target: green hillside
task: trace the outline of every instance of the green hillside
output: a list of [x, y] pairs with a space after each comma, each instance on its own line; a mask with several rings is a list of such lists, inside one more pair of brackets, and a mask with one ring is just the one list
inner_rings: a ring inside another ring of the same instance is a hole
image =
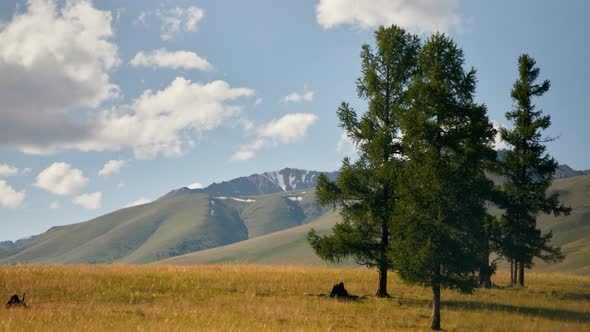
[[337, 212], [332, 211], [325, 214], [320, 218], [308, 224], [303, 225], [225, 246], [174, 257], [158, 262], [164, 264], [203, 264], [226, 263], [249, 263], [279, 265], [326, 265], [313, 252], [306, 240], [306, 235], [311, 228], [316, 229], [320, 234], [329, 232], [334, 225], [340, 218]]
[[318, 207], [313, 193], [291, 192], [257, 196], [253, 199], [246, 197], [218, 197], [207, 194], [195, 194], [172, 196], [143, 205], [122, 209], [86, 222], [65, 226], [55, 227], [17, 247], [0, 250], [0, 264], [26, 263], [43, 264], [112, 263], [147, 263], [183, 254], [230, 244], [303, 224], [318, 217], [327, 210]]
[[7, 241], [5, 242], [0, 242], [0, 252], [6, 251], [12, 249], [13, 249], [12, 242]]
[[251, 199], [255, 202], [241, 202], [231, 198], [221, 199], [214, 199], [215, 204], [224, 204], [237, 210], [240, 216], [248, 229], [249, 238], [254, 238], [263, 235], [301, 225], [316, 219], [329, 210], [322, 208], [317, 204], [313, 191], [293, 191], [293, 192], [270, 194], [239, 198], [239, 199]]
[[561, 201], [573, 208], [572, 215], [565, 217], [542, 216], [539, 222], [540, 228], [546, 231], [551, 230], [553, 233], [553, 243], [561, 246], [563, 252], [567, 255], [565, 260], [558, 264], [550, 264], [538, 263], [538, 270], [548, 272], [569, 272], [579, 274], [590, 274], [590, 175], [585, 175], [556, 180], [551, 189], [560, 192]]
[[53, 264], [72, 263], [108, 263], [112, 262], [143, 263], [193, 251], [231, 243], [247, 239], [247, 230], [236, 214], [220, 214], [210, 217], [208, 195], [201, 194], [174, 198], [123, 209], [83, 223], [52, 228], [26, 245], [15, 250], [1, 253], [0, 263], [49, 263]]
[[[310, 265], [325, 264], [317, 258], [308, 245], [305, 238], [308, 230], [313, 227], [324, 232], [329, 232], [333, 224], [339, 220], [338, 213], [330, 212], [312, 223], [294, 228], [226, 246], [189, 254], [161, 261], [166, 264], [196, 264], [237, 262], [248, 263], [303, 265]], [[545, 231], [554, 231], [554, 244], [560, 245], [567, 256], [564, 262], [556, 264], [546, 264], [539, 262], [534, 270], [540, 272], [553, 272], [583, 274], [590, 274], [590, 174], [571, 178], [555, 180], [552, 190], [559, 191], [563, 202], [574, 207], [572, 215], [565, 217], [542, 216], [539, 220], [540, 227]], [[501, 213], [496, 208], [495, 213]]]

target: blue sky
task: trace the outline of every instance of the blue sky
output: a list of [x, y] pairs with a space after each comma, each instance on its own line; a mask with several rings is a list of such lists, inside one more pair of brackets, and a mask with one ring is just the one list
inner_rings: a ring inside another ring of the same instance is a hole
[[360, 45], [371, 42], [373, 29], [381, 24], [399, 24], [425, 37], [437, 29], [449, 33], [464, 50], [467, 64], [478, 69], [477, 99], [488, 106], [490, 117], [501, 124], [512, 104], [508, 94], [516, 75], [516, 59], [524, 51], [535, 57], [544, 77], [552, 81], [551, 91], [536, 102], [554, 121], [547, 135], [560, 138], [549, 144], [549, 152], [561, 162], [578, 169], [590, 169], [590, 156], [587, 152], [589, 114], [585, 98], [590, 86], [590, 47], [586, 41], [589, 28], [586, 18], [590, 5], [587, 1], [505, 1], [299, 0], [93, 1], [74, 0], [66, 1], [35, 0], [0, 2], [0, 169], [0, 240], [13, 240], [42, 232], [52, 226], [84, 221], [137, 202], [152, 200], [175, 188], [197, 183], [204, 185], [254, 173], [290, 167], [318, 170], [335, 170], [351, 148], [342, 140], [335, 113], [340, 101], [347, 100], [361, 112], [366, 106], [356, 98], [354, 82], [359, 74]]

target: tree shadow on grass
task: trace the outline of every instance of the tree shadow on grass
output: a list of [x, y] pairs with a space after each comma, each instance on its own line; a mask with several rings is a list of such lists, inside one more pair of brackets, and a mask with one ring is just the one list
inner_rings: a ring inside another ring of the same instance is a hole
[[474, 301], [462, 301], [450, 300], [448, 301], [443, 301], [442, 306], [452, 310], [485, 311], [495, 311], [508, 312], [546, 318], [552, 320], [585, 322], [590, 322], [590, 314], [587, 312], [580, 312], [563, 309], [559, 309], [536, 307], [519, 306], [503, 304]]
[[[491, 302], [471, 301], [443, 300], [441, 304], [443, 310], [460, 311], [478, 311], [505, 312], [545, 318], [551, 320], [590, 323], [590, 314], [587, 312], [582, 312], [563, 309], [558, 309], [538, 307], [518, 306]], [[400, 298], [399, 300], [400, 304], [412, 307], [421, 307], [429, 310], [431, 306], [431, 301], [422, 299]]]

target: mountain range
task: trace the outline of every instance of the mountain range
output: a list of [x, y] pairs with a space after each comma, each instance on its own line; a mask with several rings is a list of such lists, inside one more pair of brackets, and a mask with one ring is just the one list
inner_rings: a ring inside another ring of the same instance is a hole
[[333, 180], [337, 177], [338, 172], [325, 172], [309, 171], [291, 168], [284, 168], [282, 170], [251, 175], [246, 177], [240, 177], [232, 180], [219, 183], [213, 183], [205, 188], [195, 189], [191, 189], [184, 187], [170, 192], [161, 198], [167, 198], [182, 195], [188, 195], [198, 193], [206, 193], [211, 195], [224, 196], [246, 196], [270, 194], [298, 190], [302, 190], [315, 188], [319, 175], [323, 173], [330, 179]]
[[[318, 205], [314, 192], [318, 177], [322, 172], [286, 168], [278, 171], [256, 174], [210, 185], [200, 189], [180, 188], [169, 192], [153, 202], [123, 209], [77, 224], [55, 227], [42, 234], [14, 242], [0, 242], [0, 264], [30, 263], [43, 264], [115, 263], [145, 263], [192, 264], [230, 262], [271, 264], [326, 264], [317, 258], [306, 242], [306, 233], [312, 228], [325, 235], [340, 218], [338, 212]], [[574, 207], [573, 215], [565, 217], [540, 216], [539, 223], [541, 229], [554, 232], [554, 243], [561, 246], [568, 256], [563, 263], [550, 265], [539, 264], [540, 270], [590, 274], [590, 177], [589, 171], [576, 171], [565, 165], [560, 165], [552, 190], [559, 191], [563, 202]], [[329, 178], [335, 179], [338, 172], [324, 172]]]
[[[285, 168], [279, 171], [252, 175], [194, 190], [186, 188], [174, 190], [151, 203], [126, 208], [77, 224], [55, 227], [40, 235], [15, 242], [0, 242], [0, 264], [29, 263], [52, 264], [99, 263], [147, 263], [183, 254], [230, 244], [301, 225], [316, 219], [329, 210], [319, 206], [316, 202], [313, 189], [321, 172]], [[334, 178], [337, 173], [327, 172], [328, 177]]]

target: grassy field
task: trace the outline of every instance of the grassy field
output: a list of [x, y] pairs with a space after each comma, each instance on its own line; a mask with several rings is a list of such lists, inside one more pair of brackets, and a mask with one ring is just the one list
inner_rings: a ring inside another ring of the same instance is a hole
[[[427, 331], [430, 323], [429, 290], [422, 288], [403, 285], [393, 275], [389, 286], [394, 299], [368, 298], [359, 302], [340, 302], [335, 300], [305, 295], [305, 293], [326, 293], [335, 282], [343, 281], [350, 292], [357, 295], [373, 294], [376, 284], [376, 272], [368, 270], [319, 267], [291, 267], [242, 265], [172, 266], [158, 265], [140, 266], [111, 265], [95, 266], [81, 265], [77, 266], [0, 266], [0, 298], [7, 300], [14, 292], [26, 291], [30, 309], [0, 310], [0, 330], [13, 331], [51, 331], [74, 330], [96, 331], [113, 330], [168, 331], [207, 330], [253, 330], [257, 331], [310, 330], [374, 330]], [[527, 277], [528, 287], [523, 289], [508, 289], [478, 290], [472, 295], [462, 295], [449, 291], [443, 291], [442, 324], [446, 331], [590, 331], [590, 276], [535, 275], [531, 273]], [[502, 274], [496, 277], [496, 283], [505, 284], [507, 276]]]

